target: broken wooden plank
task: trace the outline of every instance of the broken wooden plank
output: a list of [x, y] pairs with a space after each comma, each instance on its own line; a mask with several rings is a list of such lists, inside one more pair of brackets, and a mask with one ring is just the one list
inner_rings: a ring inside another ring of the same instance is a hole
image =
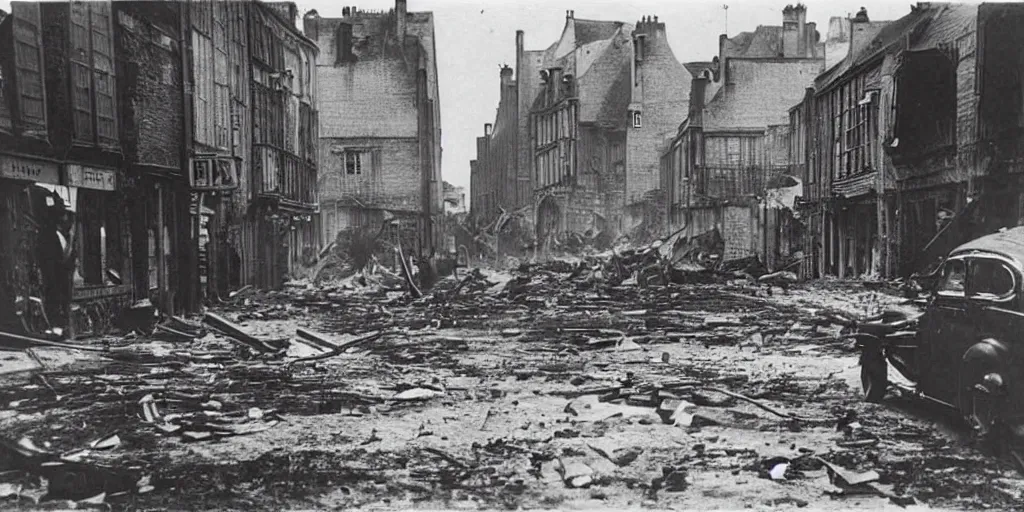
[[340, 354], [346, 350], [360, 344], [378, 339], [383, 336], [384, 332], [380, 331], [373, 331], [337, 346], [335, 349], [325, 353], [298, 359], [292, 361], [288, 364], [295, 364], [320, 360], [329, 358]]
[[297, 336], [303, 340], [321, 348], [329, 350], [337, 350], [339, 345], [330, 341], [324, 336], [307, 329], [301, 328], [297, 328], [296, 331]]
[[204, 317], [204, 321], [229, 336], [229, 338], [234, 339], [258, 351], [268, 353], [280, 352], [282, 348], [274, 346], [242, 330], [239, 326], [219, 315], [212, 313], [207, 313]]

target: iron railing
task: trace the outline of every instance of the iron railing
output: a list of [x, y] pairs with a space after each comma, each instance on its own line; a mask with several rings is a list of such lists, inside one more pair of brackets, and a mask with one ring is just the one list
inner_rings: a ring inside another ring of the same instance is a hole
[[784, 166], [709, 166], [696, 169], [693, 179], [693, 189], [696, 195], [709, 199], [722, 200], [735, 200], [757, 196], [761, 196], [771, 181], [786, 173], [788, 169]]

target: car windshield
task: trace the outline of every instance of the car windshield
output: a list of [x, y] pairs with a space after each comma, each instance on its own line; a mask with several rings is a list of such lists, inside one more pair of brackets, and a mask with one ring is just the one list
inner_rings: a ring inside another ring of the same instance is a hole
[[963, 260], [950, 260], [944, 265], [942, 273], [942, 280], [937, 289], [938, 293], [946, 295], [963, 295], [965, 291], [966, 271], [966, 267]]
[[1012, 294], [1014, 287], [1014, 280], [1012, 272], [1000, 260], [981, 258], [973, 260], [969, 266], [968, 282], [968, 294], [972, 297], [993, 299], [1006, 297]]

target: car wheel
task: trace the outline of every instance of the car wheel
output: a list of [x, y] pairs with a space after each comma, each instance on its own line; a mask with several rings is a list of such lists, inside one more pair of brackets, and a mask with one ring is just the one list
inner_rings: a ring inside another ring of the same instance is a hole
[[965, 352], [959, 369], [957, 406], [966, 423], [981, 437], [987, 437], [999, 423], [999, 417], [1006, 399], [1007, 385], [1004, 379], [1008, 349], [1003, 343], [993, 339], [987, 339], [972, 346]]
[[959, 406], [961, 414], [968, 426], [972, 428], [978, 436], [986, 436], [990, 434], [998, 423], [1000, 410], [1001, 393], [1004, 386], [1001, 375], [995, 372], [986, 372], [984, 368], [980, 368], [976, 365], [965, 364], [960, 373], [960, 384]]
[[888, 386], [887, 373], [888, 368], [884, 356], [880, 353], [871, 353], [865, 352], [861, 358], [861, 378], [864, 400], [867, 402], [876, 403], [881, 401], [884, 397], [887, 391]]

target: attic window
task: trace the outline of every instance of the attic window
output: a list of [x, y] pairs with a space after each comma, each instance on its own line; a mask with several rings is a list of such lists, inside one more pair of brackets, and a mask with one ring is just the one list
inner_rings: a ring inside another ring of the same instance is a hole
[[633, 128], [642, 128], [642, 112], [638, 111], [631, 112], [632, 120], [632, 124]]

